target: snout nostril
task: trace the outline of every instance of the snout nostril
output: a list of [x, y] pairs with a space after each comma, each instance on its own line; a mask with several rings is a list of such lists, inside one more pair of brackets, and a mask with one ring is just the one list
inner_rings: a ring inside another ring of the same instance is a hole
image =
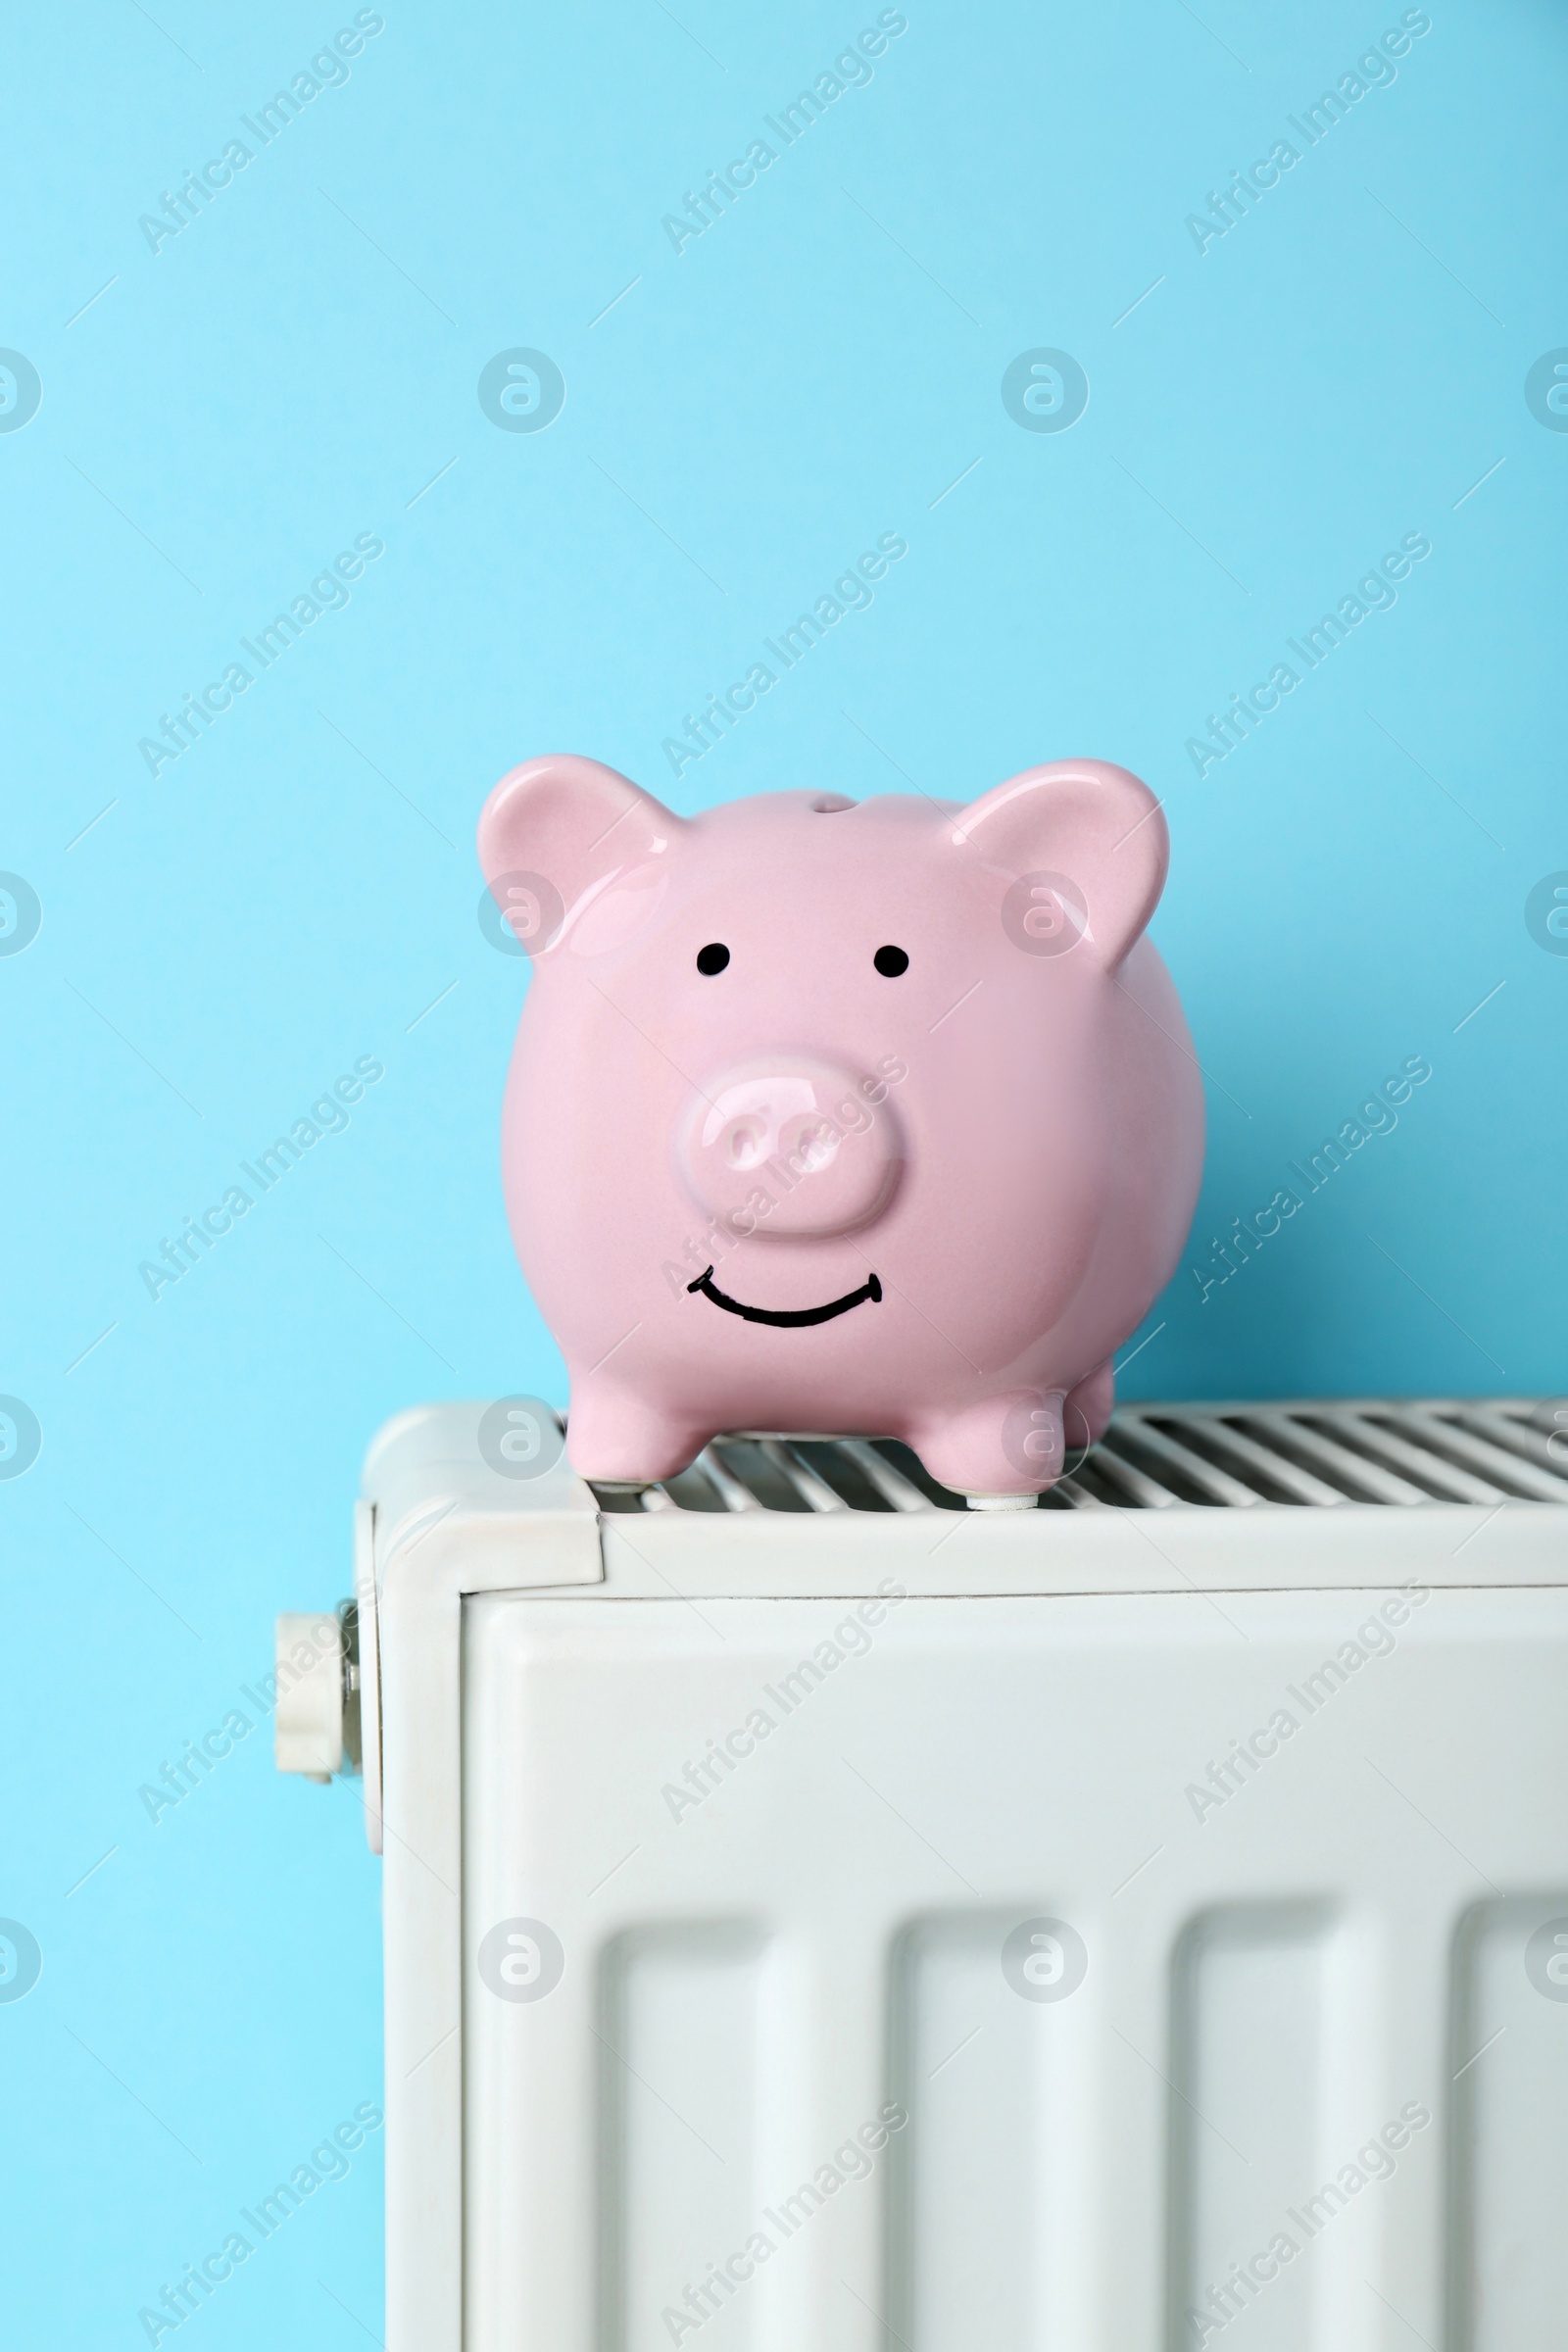
[[740, 1170], [753, 1166], [761, 1155], [765, 1137], [761, 1125], [756, 1120], [738, 1121], [731, 1127], [725, 1140], [727, 1155], [730, 1165]]

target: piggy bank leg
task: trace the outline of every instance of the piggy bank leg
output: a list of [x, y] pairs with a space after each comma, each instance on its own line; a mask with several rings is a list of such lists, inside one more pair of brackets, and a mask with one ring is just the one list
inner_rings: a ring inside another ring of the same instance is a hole
[[1114, 1401], [1114, 1382], [1112, 1361], [1108, 1358], [1077, 1384], [1067, 1395], [1064, 1410], [1064, 1430], [1067, 1446], [1080, 1454], [1102, 1437], [1110, 1419]]
[[1017, 1392], [984, 1400], [945, 1416], [920, 1423], [907, 1437], [933, 1479], [955, 1491], [966, 1494], [976, 1508], [1026, 1508], [1060, 1476], [1063, 1457], [1063, 1392]]
[[580, 1386], [572, 1384], [566, 1430], [566, 1452], [571, 1468], [583, 1479], [611, 1484], [650, 1484], [671, 1476], [685, 1468], [706, 1444], [712, 1431], [663, 1413], [643, 1396], [611, 1388], [599, 1379]]

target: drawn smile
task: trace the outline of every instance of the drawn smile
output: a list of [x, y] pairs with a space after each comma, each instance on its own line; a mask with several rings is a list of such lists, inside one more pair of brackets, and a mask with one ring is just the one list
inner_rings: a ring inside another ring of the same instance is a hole
[[711, 1264], [704, 1275], [687, 1286], [689, 1293], [700, 1293], [718, 1308], [752, 1322], [783, 1328], [798, 1328], [821, 1324], [844, 1314], [864, 1302], [881, 1303], [882, 1286], [873, 1272], [861, 1287], [833, 1301], [808, 1308], [789, 1310], [771, 1310], [743, 1303], [722, 1293], [711, 1281], [713, 1269]]

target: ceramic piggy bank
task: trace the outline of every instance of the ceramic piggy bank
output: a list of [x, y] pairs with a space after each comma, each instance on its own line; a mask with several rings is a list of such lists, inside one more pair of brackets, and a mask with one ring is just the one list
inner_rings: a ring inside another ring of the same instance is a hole
[[1064, 1449], [1100, 1436], [1112, 1404], [1112, 1356], [1175, 1269], [1200, 1180], [1203, 1110], [1198, 1070], [1174, 987], [1144, 930], [1163, 885], [1169, 844], [1160, 808], [1138, 778], [1108, 763], [1069, 760], [1030, 769], [967, 805], [904, 795], [855, 802], [812, 790], [757, 796], [685, 819], [603, 764], [552, 756], [517, 766], [490, 795], [478, 833], [490, 892], [534, 962], [505, 1101], [503, 1150], [508, 1209], [523, 1271], [569, 1367], [568, 1459], [588, 1480], [636, 1483], [669, 1477], [725, 1429], [903, 1438], [938, 1482], [993, 1506], [1029, 1502], [1060, 1476]]

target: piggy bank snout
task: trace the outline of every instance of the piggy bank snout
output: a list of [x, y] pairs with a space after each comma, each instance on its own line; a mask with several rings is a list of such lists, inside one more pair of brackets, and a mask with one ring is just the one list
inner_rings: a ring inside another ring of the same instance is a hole
[[888, 1204], [902, 1168], [903, 1145], [882, 1084], [824, 1058], [783, 1055], [759, 1058], [724, 1072], [689, 1102], [677, 1133], [675, 1159], [695, 1201], [734, 1230], [778, 1236], [826, 1237], [866, 1225]]

